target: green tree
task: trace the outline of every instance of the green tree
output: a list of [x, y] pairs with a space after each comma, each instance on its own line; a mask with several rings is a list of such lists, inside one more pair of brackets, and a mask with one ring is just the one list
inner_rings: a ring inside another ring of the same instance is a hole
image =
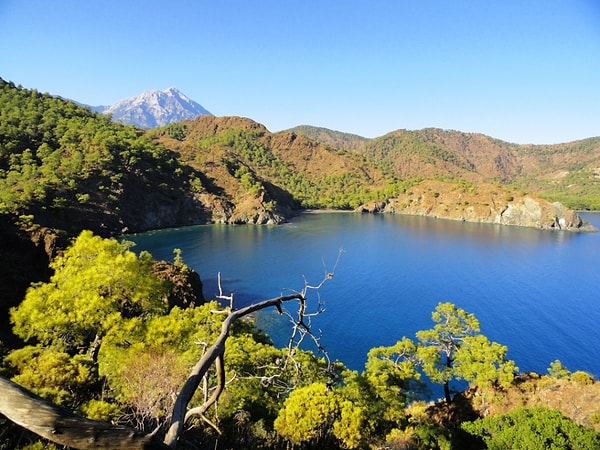
[[43, 348], [39, 346], [26, 346], [12, 352], [4, 361], [18, 374], [13, 377], [13, 381], [33, 391], [56, 404], [66, 406], [77, 409], [87, 402], [91, 396], [100, 389], [96, 365], [84, 355], [73, 356], [52, 348]]
[[479, 322], [474, 315], [459, 308], [449, 302], [438, 304], [431, 317], [436, 324], [432, 329], [419, 331], [415, 334], [419, 341], [418, 356], [421, 361], [424, 373], [435, 383], [443, 384], [446, 402], [451, 403], [449, 383], [454, 376], [453, 365], [455, 354], [459, 349], [465, 337], [478, 333], [480, 328]]
[[97, 358], [103, 338], [115, 329], [130, 329], [141, 323], [139, 317], [162, 313], [167, 310], [163, 298], [166, 293], [166, 285], [152, 273], [153, 260], [147, 252], [138, 256], [130, 250], [131, 244], [110, 239], [103, 239], [85, 230], [63, 254], [50, 264], [54, 272], [49, 282], [35, 284], [27, 292], [25, 298], [19, 306], [10, 310], [15, 334], [32, 344], [14, 351], [5, 359], [13, 374], [13, 380], [57, 404], [67, 406], [77, 410], [86, 408], [85, 404], [100, 394], [102, 382], [98, 369]]
[[556, 359], [555, 361], [551, 362], [549, 367], [547, 370], [550, 377], [559, 379], [560, 378], [567, 378], [570, 376], [571, 372], [564, 366], [560, 360]]
[[454, 375], [458, 378], [466, 380], [472, 385], [482, 388], [493, 386], [498, 386], [506, 389], [511, 385], [514, 379], [514, 375], [517, 369], [513, 360], [506, 360], [507, 347], [491, 341], [484, 335], [466, 336], [461, 347], [456, 353], [454, 361]]
[[419, 331], [415, 334], [419, 341], [417, 353], [423, 372], [435, 383], [443, 384], [446, 403], [451, 403], [452, 399], [450, 392], [449, 383], [453, 378], [462, 379], [474, 385], [482, 387], [493, 383], [505, 387], [511, 383], [516, 369], [514, 362], [505, 360], [506, 347], [490, 341], [484, 336], [479, 333], [480, 327], [479, 322], [473, 314], [467, 312], [451, 303], [447, 302], [438, 304], [432, 315], [432, 320], [436, 323], [432, 329]]
[[314, 383], [312, 385], [294, 390], [286, 400], [283, 407], [274, 423], [275, 430], [284, 438], [294, 444], [309, 443], [325, 445], [331, 440], [331, 432], [334, 423], [339, 413], [339, 403], [334, 393], [328, 389], [325, 383]]
[[330, 389], [326, 383], [317, 382], [305, 387], [295, 389], [285, 401], [283, 407], [274, 423], [275, 430], [285, 439], [293, 444], [307, 444], [321, 448], [328, 448], [328, 446], [341, 445], [347, 448], [356, 448], [360, 445], [365, 414], [363, 409], [354, 405], [351, 401], [344, 400], [338, 391]]
[[390, 347], [379, 347], [373, 348], [368, 352], [367, 361], [363, 375], [376, 397], [375, 401], [381, 408], [375, 416], [380, 420], [388, 421], [396, 426], [404, 417], [403, 411], [409, 401], [414, 400], [425, 387], [419, 383], [420, 374], [417, 370], [417, 361], [416, 357], [417, 347], [413, 341], [405, 337]]
[[88, 231], [83, 231], [63, 255], [50, 264], [54, 273], [49, 282], [35, 285], [27, 291], [25, 300], [10, 312], [15, 334], [26, 340], [33, 340], [43, 345], [52, 345], [66, 352], [73, 352], [83, 347], [88, 348], [93, 360], [96, 355], [101, 338], [113, 327], [122, 321], [143, 315], [162, 313], [168, 308], [163, 300], [167, 286], [152, 273], [153, 260], [147, 252], [138, 256], [130, 250], [131, 243], [101, 238]]

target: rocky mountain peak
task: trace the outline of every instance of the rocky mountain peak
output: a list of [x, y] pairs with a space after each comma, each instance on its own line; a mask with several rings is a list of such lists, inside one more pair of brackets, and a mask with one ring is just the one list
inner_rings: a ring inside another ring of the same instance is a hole
[[139, 95], [121, 100], [108, 107], [94, 108], [105, 114], [111, 114], [114, 120], [121, 123], [134, 125], [143, 128], [153, 128], [184, 120], [192, 120], [199, 116], [212, 114], [201, 105], [185, 95], [175, 87], [170, 87], [164, 91], [156, 90], [146, 90]]

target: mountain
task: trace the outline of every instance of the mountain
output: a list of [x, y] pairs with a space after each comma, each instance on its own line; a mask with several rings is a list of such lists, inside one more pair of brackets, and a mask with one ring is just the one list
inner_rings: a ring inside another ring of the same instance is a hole
[[190, 120], [203, 115], [213, 115], [202, 106], [189, 98], [175, 87], [171, 87], [164, 91], [149, 90], [142, 93], [138, 96], [126, 98], [108, 106], [92, 107], [94, 111], [112, 115], [113, 120], [125, 124], [130, 124], [142, 128], [153, 128], [184, 120]]
[[[518, 225], [514, 211], [525, 209], [539, 211], [546, 227], [580, 223], [548, 205], [531, 208], [528, 197], [561, 203], [572, 209], [600, 209], [600, 138], [550, 146], [520, 146], [482, 135], [430, 128], [417, 131], [398, 130], [374, 139], [307, 126], [271, 134], [263, 125], [246, 118], [205, 115], [143, 132], [124, 127], [102, 115], [50, 96], [0, 83], [1, 112], [6, 119], [0, 122], [0, 142], [5, 142], [8, 154], [0, 155], [0, 211], [14, 212], [15, 217], [33, 216], [39, 225], [58, 229], [100, 226], [105, 234], [208, 222], [241, 223], [280, 223], [297, 209], [341, 209], [435, 215], [460, 220], [490, 220]], [[318, 135], [318, 140], [304, 136], [302, 132]], [[165, 93], [175, 98], [175, 88]]]

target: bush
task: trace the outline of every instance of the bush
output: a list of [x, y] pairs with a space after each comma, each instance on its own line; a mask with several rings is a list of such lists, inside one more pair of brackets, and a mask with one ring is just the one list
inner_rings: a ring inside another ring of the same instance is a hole
[[489, 449], [499, 449], [518, 448], [524, 450], [544, 450], [549, 448], [557, 450], [566, 449], [592, 450], [600, 448], [600, 435], [594, 431], [577, 424], [557, 411], [542, 407], [520, 408], [509, 413], [488, 417], [471, 422], [463, 423], [462, 428], [470, 434], [481, 438]]
[[594, 383], [594, 377], [588, 373], [583, 371], [575, 371], [571, 376], [571, 381], [578, 384], [585, 385], [590, 385]]

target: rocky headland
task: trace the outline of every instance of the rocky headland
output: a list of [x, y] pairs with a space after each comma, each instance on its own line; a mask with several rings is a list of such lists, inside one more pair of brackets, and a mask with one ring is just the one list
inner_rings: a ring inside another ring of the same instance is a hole
[[357, 211], [367, 213], [386, 213], [415, 215], [464, 221], [536, 228], [544, 230], [562, 230], [580, 232], [598, 231], [594, 226], [582, 219], [576, 211], [567, 208], [558, 202], [550, 202], [543, 199], [523, 194], [508, 192], [493, 185], [481, 184], [458, 184], [432, 180], [426, 180], [409, 189], [398, 197], [380, 202], [373, 202], [360, 206]]

